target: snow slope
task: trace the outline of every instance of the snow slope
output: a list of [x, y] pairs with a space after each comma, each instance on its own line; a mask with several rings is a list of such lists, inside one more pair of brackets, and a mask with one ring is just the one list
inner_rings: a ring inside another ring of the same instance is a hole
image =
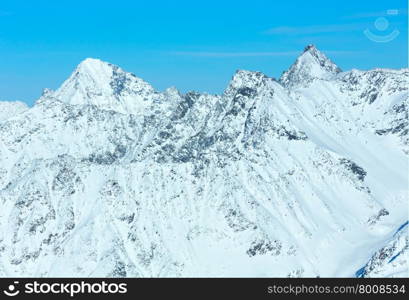
[[408, 251], [409, 247], [408, 238], [409, 240], [408, 231], [408, 220], [394, 233], [386, 245], [380, 249], [375, 253], [364, 267], [357, 271], [356, 275], [359, 277], [409, 277], [408, 266]]
[[17, 101], [0, 101], [0, 122], [5, 120], [5, 119], [13, 117], [18, 114], [28, 109], [28, 107], [25, 103]]
[[[142, 80], [116, 66], [94, 59], [84, 60], [57, 91], [47, 90], [33, 107], [15, 114], [7, 111], [0, 123], [0, 276], [143, 276], [147, 277], [210, 276], [351, 276], [402, 275], [407, 273], [407, 249], [408, 239], [403, 237], [407, 231], [400, 231], [399, 239], [392, 236], [408, 219], [408, 69], [396, 70], [342, 71], [314, 46], [309, 45], [278, 82], [259, 72], [237, 71], [222, 96], [191, 92], [183, 95], [174, 88], [159, 92]], [[387, 262], [392, 258], [379, 255], [380, 248], [401, 252], [393, 264]], [[376, 261], [376, 268], [356, 273], [369, 265], [367, 261]]]

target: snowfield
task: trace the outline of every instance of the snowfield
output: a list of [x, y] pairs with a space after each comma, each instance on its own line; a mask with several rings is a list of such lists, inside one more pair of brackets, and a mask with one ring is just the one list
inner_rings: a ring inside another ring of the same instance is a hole
[[409, 69], [393, 70], [384, 69], [343, 71], [315, 47], [310, 44], [278, 81], [259, 72], [237, 71], [222, 96], [191, 92], [183, 94], [173, 87], [161, 93], [144, 81], [114, 65], [95, 59], [85, 59], [57, 91], [45, 90], [42, 97], [30, 108], [19, 102], [0, 102], [0, 277], [48, 276], [99, 277], [317, 277], [366, 277], [387, 276], [408, 277], [409, 141], [408, 99]]

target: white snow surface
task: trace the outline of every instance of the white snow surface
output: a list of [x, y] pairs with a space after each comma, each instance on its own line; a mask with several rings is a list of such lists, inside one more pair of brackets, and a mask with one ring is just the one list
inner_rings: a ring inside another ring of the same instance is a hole
[[9, 118], [11, 118], [27, 110], [28, 106], [24, 103], [19, 101], [0, 101], [0, 122], [1, 122]]
[[0, 276], [8, 276], [191, 277], [254, 276], [299, 277], [356, 276], [359, 269], [364, 276], [408, 276], [407, 229], [398, 230], [408, 219], [408, 91], [409, 69], [398, 70], [342, 71], [315, 47], [310, 44], [278, 82], [259, 72], [237, 71], [223, 95], [213, 95], [190, 92], [184, 95], [173, 88], [160, 92], [144, 81], [114, 65], [93, 58], [84, 60], [57, 91], [47, 90], [32, 108], [0, 101]]

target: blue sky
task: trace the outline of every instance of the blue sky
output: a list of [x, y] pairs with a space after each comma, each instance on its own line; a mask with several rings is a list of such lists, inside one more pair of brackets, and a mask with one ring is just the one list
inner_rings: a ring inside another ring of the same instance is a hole
[[[57, 88], [70, 74], [78, 63], [86, 57], [98, 58], [118, 65], [144, 79], [160, 90], [175, 85], [182, 91], [194, 90], [221, 93], [236, 69], [260, 70], [270, 76], [279, 77], [281, 73], [291, 65], [305, 45], [312, 43], [324, 52], [344, 70], [353, 68], [368, 69], [376, 67], [397, 68], [407, 67], [408, 37], [407, 0], [374, 1], [360, 0], [336, 2], [327, 0], [289, 1], [256, 0], [248, 1], [237, 0], [233, 1], [132, 1], [38, 0], [34, 1], [0, 0], [0, 100], [22, 100], [31, 105], [40, 95], [43, 88]], [[398, 36], [391, 41], [384, 43], [374, 42], [363, 33], [366, 29], [376, 37], [383, 37], [398, 31]]]

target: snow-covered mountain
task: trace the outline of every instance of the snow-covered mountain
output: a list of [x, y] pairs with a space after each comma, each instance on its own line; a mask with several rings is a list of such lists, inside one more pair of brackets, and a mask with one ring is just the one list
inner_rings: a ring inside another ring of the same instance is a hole
[[28, 107], [25, 103], [17, 101], [0, 101], [0, 121], [1, 121], [9, 117], [22, 112], [28, 109]]
[[222, 96], [190, 92], [184, 95], [173, 87], [161, 93], [144, 81], [114, 65], [93, 58], [83, 61], [57, 91], [46, 90], [32, 108], [0, 102], [0, 276], [185, 276], [408, 276], [408, 180], [408, 94], [409, 70], [355, 70], [344, 72], [311, 44], [278, 81], [259, 72], [237, 71]]

